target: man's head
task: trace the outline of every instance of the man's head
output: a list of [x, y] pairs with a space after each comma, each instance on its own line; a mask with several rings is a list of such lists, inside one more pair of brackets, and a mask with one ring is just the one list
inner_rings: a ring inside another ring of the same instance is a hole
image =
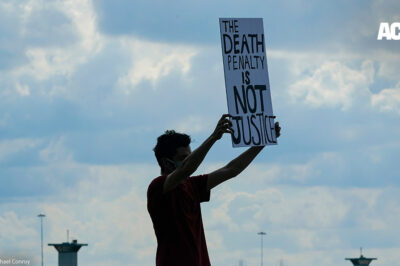
[[173, 130], [167, 130], [165, 133], [157, 138], [157, 143], [153, 150], [157, 159], [159, 165], [160, 165], [162, 174], [168, 174], [174, 170], [179, 164], [181, 162], [191, 153], [190, 146], [191, 138], [186, 134], [178, 133]]

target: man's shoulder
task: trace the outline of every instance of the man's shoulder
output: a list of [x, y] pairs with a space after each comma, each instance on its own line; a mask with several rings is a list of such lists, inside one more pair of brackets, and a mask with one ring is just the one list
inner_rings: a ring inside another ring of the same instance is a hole
[[159, 176], [153, 179], [150, 183], [148, 187], [148, 190], [153, 187], [163, 185], [166, 179], [166, 176], [164, 175], [160, 175], [162, 176]]
[[[156, 191], [160, 192], [163, 188], [163, 186], [167, 177], [166, 175], [162, 175], [153, 179], [150, 183], [148, 187], [148, 194], [151, 192]], [[186, 182], [190, 183], [192, 185], [199, 185], [197, 184], [202, 183], [207, 182], [207, 179], [208, 175], [198, 175], [194, 176], [191, 176], [187, 178]]]
[[148, 201], [155, 198], [159, 198], [163, 193], [163, 185], [165, 181], [166, 177], [167, 176], [159, 176], [155, 178], [154, 178], [150, 183], [147, 190], [147, 197]]
[[197, 181], [206, 181], [208, 177], [208, 174], [201, 174], [203, 175], [190, 176], [188, 179], [188, 181], [196, 182]]
[[166, 175], [163, 175], [159, 176], [155, 178], [151, 181], [150, 185], [153, 183], [161, 182], [165, 181], [166, 177]]
[[[166, 175], [162, 175], [155, 178], [150, 182], [149, 187], [156, 185], [163, 184], [165, 181], [167, 177]], [[188, 177], [187, 180], [191, 180], [190, 181], [194, 180], [203, 179], [207, 179], [208, 175], [207, 174], [203, 174], [201, 175], [197, 175]]]

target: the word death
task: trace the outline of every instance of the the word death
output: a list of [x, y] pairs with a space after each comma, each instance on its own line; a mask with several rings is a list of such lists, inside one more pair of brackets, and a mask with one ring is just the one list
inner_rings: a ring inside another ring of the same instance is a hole
[[239, 34], [233, 34], [233, 37], [227, 34], [223, 34], [223, 50], [225, 54], [229, 54], [233, 52], [235, 54], [241, 54], [246, 53], [251, 54], [264, 52], [264, 34], [258, 35], [260, 34], [243, 34], [241, 38]]

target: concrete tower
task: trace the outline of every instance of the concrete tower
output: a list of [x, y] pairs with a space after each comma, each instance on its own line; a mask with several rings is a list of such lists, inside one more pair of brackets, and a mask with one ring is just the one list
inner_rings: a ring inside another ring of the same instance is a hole
[[362, 248], [360, 248], [360, 257], [358, 258], [347, 258], [344, 260], [350, 260], [353, 264], [355, 266], [362, 266], [369, 265], [372, 261], [373, 260], [377, 260], [377, 258], [367, 258], [362, 255]]
[[50, 246], [54, 246], [58, 252], [58, 266], [76, 266], [78, 265], [77, 254], [79, 250], [82, 246], [86, 246], [89, 244], [81, 244], [77, 243], [77, 240], [73, 240], [71, 243], [67, 242], [64, 242], [60, 244], [47, 244]]

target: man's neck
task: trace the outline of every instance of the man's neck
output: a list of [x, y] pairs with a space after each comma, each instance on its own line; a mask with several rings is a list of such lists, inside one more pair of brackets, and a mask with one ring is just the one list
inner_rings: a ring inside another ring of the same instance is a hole
[[[169, 172], [161, 172], [162, 177], [163, 176], [167, 176], [171, 173], [173, 172], [171, 172], [167, 173]], [[180, 184], [182, 184], [186, 182], [187, 180], [187, 178], [186, 178], [182, 180]]]

